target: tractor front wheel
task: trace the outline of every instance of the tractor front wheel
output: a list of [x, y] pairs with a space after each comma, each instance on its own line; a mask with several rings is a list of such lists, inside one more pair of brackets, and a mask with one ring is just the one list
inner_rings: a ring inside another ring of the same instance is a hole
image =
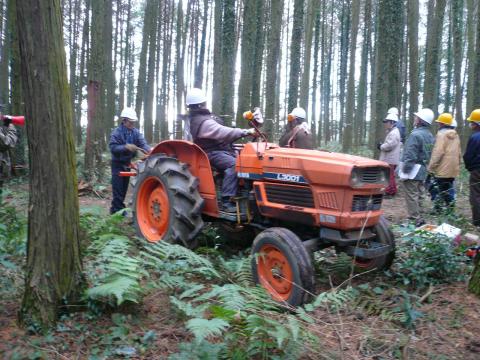
[[312, 263], [311, 256], [298, 236], [286, 228], [274, 227], [263, 231], [257, 235], [253, 243], [252, 250], [252, 271], [255, 282], [263, 286], [275, 301], [285, 302], [292, 306], [299, 306], [306, 302], [314, 290], [314, 270]]
[[134, 188], [133, 201], [133, 212], [134, 222], [138, 235], [151, 242], [165, 241], [172, 243], [179, 244], [191, 249], [196, 247], [196, 235], [201, 231], [203, 224], [201, 213], [204, 201], [198, 192], [198, 180], [189, 172], [187, 164], [181, 163], [176, 159], [160, 154], [151, 155], [139, 168], [137, 176], [132, 183]]
[[355, 260], [355, 267], [358, 272], [364, 272], [376, 269], [377, 270], [387, 270], [392, 265], [395, 255], [395, 239], [393, 234], [389, 227], [388, 221], [382, 216], [380, 219], [378, 224], [374, 226], [373, 230], [376, 235], [376, 239], [375, 241], [384, 245], [392, 245], [392, 250], [385, 255], [372, 259], [365, 259], [357, 257]]

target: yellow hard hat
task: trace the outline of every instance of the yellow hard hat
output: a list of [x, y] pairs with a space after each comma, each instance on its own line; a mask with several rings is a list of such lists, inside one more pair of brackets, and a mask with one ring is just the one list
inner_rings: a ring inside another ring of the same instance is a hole
[[470, 117], [467, 118], [467, 121], [474, 122], [480, 122], [480, 109], [476, 109], [471, 112]]
[[453, 122], [453, 118], [452, 114], [448, 113], [443, 113], [438, 116], [438, 119], [435, 120], [436, 122], [441, 123], [446, 125], [451, 126]]

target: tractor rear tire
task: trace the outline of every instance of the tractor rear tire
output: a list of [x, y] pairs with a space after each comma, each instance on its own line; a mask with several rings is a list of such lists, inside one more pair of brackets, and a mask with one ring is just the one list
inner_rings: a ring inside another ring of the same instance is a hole
[[294, 307], [299, 306], [308, 301], [315, 288], [314, 268], [312, 264], [311, 256], [298, 236], [288, 229], [278, 227], [274, 227], [263, 231], [256, 236], [251, 250], [252, 256], [252, 269], [253, 277], [256, 283], [262, 285], [275, 301], [286, 303]]
[[378, 224], [374, 226], [373, 230], [376, 235], [376, 241], [382, 244], [387, 245], [392, 245], [392, 250], [385, 255], [372, 259], [367, 259], [355, 258], [355, 268], [357, 272], [363, 272], [370, 271], [375, 269], [380, 271], [389, 269], [393, 262], [395, 255], [395, 239], [393, 234], [389, 227], [388, 221], [382, 216], [381, 216]]
[[133, 187], [133, 215], [135, 227], [138, 235], [150, 242], [166, 241], [170, 243], [182, 245], [190, 249], [196, 248], [197, 244], [196, 237], [202, 229], [204, 224], [201, 214], [204, 202], [198, 190], [199, 180], [188, 171], [188, 164], [182, 163], [176, 159], [162, 154], [157, 154], [149, 156], [146, 161], [138, 166], [138, 174], [132, 183]]

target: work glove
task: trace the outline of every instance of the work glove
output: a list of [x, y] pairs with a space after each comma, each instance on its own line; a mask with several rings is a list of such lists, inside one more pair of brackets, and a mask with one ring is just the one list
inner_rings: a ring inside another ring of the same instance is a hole
[[1, 118], [3, 121], [4, 126], [8, 127], [11, 124], [12, 120], [10, 116], [2, 115]]
[[243, 131], [243, 135], [244, 137], [247, 136], [251, 135], [252, 136], [256, 135], [256, 130], [253, 128], [249, 128], [251, 129], [244, 129]]
[[125, 147], [128, 151], [133, 152], [137, 152], [135, 151], [140, 150], [136, 145], [132, 144], [126, 144]]
[[377, 143], [377, 149], [380, 150], [381, 150], [381, 147], [382, 143]]

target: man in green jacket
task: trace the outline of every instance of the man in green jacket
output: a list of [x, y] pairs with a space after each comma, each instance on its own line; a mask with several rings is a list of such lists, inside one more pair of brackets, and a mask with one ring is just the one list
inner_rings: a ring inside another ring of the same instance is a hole
[[433, 146], [435, 140], [430, 130], [430, 127], [434, 118], [434, 114], [432, 110], [425, 108], [414, 114], [414, 128], [405, 143], [402, 159], [402, 164], [400, 176], [403, 190], [405, 194], [407, 208], [409, 216], [409, 220], [415, 221], [416, 226], [422, 226], [425, 222], [421, 213], [423, 197], [425, 190], [423, 184], [427, 175], [427, 165], [430, 159]]

